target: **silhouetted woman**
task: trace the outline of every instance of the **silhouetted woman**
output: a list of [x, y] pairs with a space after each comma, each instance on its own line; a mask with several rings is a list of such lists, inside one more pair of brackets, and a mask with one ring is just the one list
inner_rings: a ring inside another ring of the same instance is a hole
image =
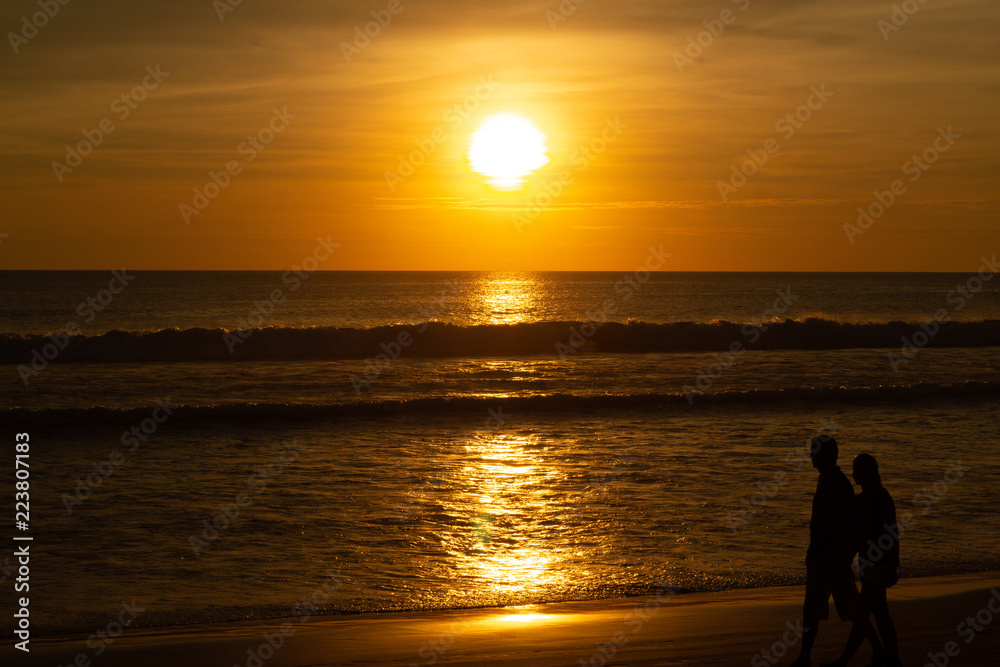
[[852, 475], [863, 491], [855, 497], [853, 522], [855, 544], [859, 553], [859, 571], [862, 584], [854, 624], [843, 653], [830, 667], [845, 667], [866, 637], [859, 621], [873, 614], [885, 649], [884, 662], [873, 661], [872, 665], [882, 664], [892, 667], [900, 666], [897, 635], [887, 604], [887, 589], [898, 582], [899, 554], [898, 531], [894, 501], [882, 484], [876, 459], [868, 453], [862, 453], [854, 458]]

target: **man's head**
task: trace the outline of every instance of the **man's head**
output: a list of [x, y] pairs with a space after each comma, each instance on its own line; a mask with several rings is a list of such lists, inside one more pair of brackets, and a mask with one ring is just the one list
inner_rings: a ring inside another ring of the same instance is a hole
[[837, 441], [831, 436], [823, 434], [816, 437], [811, 440], [810, 447], [810, 456], [814, 467], [821, 472], [835, 467], [838, 459], [838, 448]]

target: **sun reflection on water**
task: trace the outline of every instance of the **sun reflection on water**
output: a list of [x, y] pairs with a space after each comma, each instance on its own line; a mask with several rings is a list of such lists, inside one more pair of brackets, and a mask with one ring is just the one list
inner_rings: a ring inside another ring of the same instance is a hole
[[536, 314], [540, 305], [541, 286], [535, 275], [528, 273], [495, 273], [484, 276], [477, 284], [471, 295], [473, 305], [479, 304], [480, 312], [476, 314], [476, 324], [514, 324], [537, 320]]
[[455, 501], [467, 516], [471, 530], [454, 534], [448, 550], [455, 557], [461, 574], [479, 582], [479, 592], [500, 600], [526, 593], [566, 588], [565, 576], [555, 565], [561, 557], [545, 533], [551, 529], [543, 525], [552, 512], [544, 493], [557, 473], [543, 458], [544, 449], [537, 435], [505, 433], [478, 433], [467, 442], [468, 459], [459, 472]]

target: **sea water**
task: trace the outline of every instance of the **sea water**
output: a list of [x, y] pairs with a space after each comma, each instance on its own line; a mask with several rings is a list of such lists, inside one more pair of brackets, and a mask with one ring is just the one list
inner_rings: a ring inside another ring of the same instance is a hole
[[[31, 435], [32, 621], [42, 632], [95, 632], [135, 599], [139, 626], [290, 616], [304, 597], [331, 580], [321, 613], [437, 609], [643, 595], [666, 585], [686, 592], [802, 582], [814, 473], [806, 442], [820, 432], [840, 440], [842, 467], [860, 450], [875, 454], [899, 514], [912, 514], [901, 548], [903, 577], [998, 569], [1000, 295], [989, 274], [659, 273], [417, 273], [141, 272], [1, 272], [0, 300], [1, 422], [10, 445], [18, 431]], [[12, 555], [0, 560], [0, 578], [13, 579]]]

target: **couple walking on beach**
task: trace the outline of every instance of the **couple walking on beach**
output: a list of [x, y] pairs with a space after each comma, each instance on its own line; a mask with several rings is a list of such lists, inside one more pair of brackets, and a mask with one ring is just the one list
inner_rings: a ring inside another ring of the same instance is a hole
[[[857, 497], [851, 483], [838, 465], [838, 445], [833, 437], [822, 435], [811, 440], [811, 456], [813, 465], [820, 474], [813, 502], [809, 545], [806, 559], [807, 577], [803, 617], [804, 632], [800, 653], [792, 667], [810, 667], [812, 648], [817, 636], [819, 621], [829, 617], [829, 599], [832, 594], [840, 620], [853, 620], [851, 632], [842, 654], [830, 667], [845, 667], [866, 638], [871, 645], [874, 654], [869, 666], [896, 667], [900, 665], [896, 629], [887, 609], [887, 589], [898, 581], [899, 553], [894, 502], [882, 484], [876, 459], [867, 453], [860, 454], [853, 460], [853, 477], [863, 490]], [[869, 544], [889, 544], [890, 548], [880, 551], [877, 558], [859, 560], [861, 591], [857, 590], [852, 569], [853, 556]], [[873, 614], [878, 627], [877, 633], [870, 619]]]

